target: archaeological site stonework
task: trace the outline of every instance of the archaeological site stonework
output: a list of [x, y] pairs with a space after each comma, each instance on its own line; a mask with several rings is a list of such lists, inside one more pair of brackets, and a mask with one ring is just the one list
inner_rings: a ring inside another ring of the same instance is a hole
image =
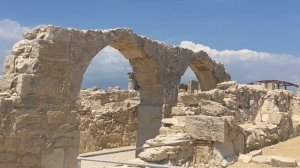
[[[217, 84], [231, 79], [226, 72], [223, 65], [215, 62], [203, 51], [197, 52], [182, 48], [168, 45], [137, 35], [128, 29], [100, 30], [80, 30], [61, 28], [53, 26], [45, 26], [27, 32], [23, 35], [23, 39], [14, 45], [10, 55], [6, 57], [4, 64], [4, 72], [0, 80], [0, 168], [77, 168], [76, 158], [80, 150], [84, 151], [90, 148], [99, 149], [109, 146], [118, 146], [123, 144], [111, 144], [104, 141], [99, 144], [87, 143], [80, 145], [80, 130], [85, 134], [81, 137], [97, 136], [108, 135], [109, 138], [119, 139], [121, 134], [122, 143], [132, 143], [131, 130], [134, 126], [115, 122], [108, 117], [115, 115], [109, 110], [110, 106], [119, 106], [102, 97], [100, 105], [108, 110], [96, 111], [90, 110], [93, 114], [85, 116], [89, 107], [88, 103], [84, 103], [80, 107], [77, 102], [84, 73], [95, 55], [108, 45], [120, 51], [133, 67], [133, 72], [140, 87], [140, 98], [138, 107], [136, 144], [139, 148], [148, 140], [158, 135], [162, 117], [166, 118], [171, 116], [172, 107], [177, 105], [178, 90], [181, 77], [189, 66], [193, 70], [201, 85], [201, 90], [206, 91], [216, 88]], [[219, 122], [227, 123], [234, 128], [233, 120], [223, 117]], [[83, 93], [82, 94], [94, 100], [99, 99], [96, 93]], [[122, 128], [127, 130], [119, 130], [114, 134], [107, 129], [114, 126]], [[93, 128], [101, 128], [102, 123], [107, 123], [109, 127], [94, 133]], [[125, 113], [132, 114], [131, 107], [132, 102], [122, 102], [129, 103]], [[187, 146], [187, 153], [191, 147]], [[188, 158], [183, 158], [182, 163]], [[282, 112], [280, 107], [278, 113]]]
[[97, 151], [104, 149], [120, 147], [125, 146], [135, 145], [136, 141], [137, 125], [138, 105], [140, 101], [136, 91], [132, 90], [121, 90], [117, 88], [111, 88], [106, 91], [94, 88], [95, 89], [89, 89], [81, 90], [78, 100], [79, 108], [80, 122], [79, 126], [80, 134], [80, 153], [88, 152]]
[[[138, 155], [140, 159], [149, 162], [177, 165], [184, 167], [226, 167], [236, 161], [239, 155], [244, 156], [251, 157], [249, 161], [253, 158], [254, 161], [261, 163], [268, 163], [268, 161], [261, 161], [261, 156], [254, 157], [256, 154], [251, 153], [247, 155], [242, 155], [288, 139], [300, 135], [300, 104], [299, 97], [286, 90], [274, 90], [268, 89], [263, 85], [250, 85], [238, 84], [233, 81], [218, 84], [216, 89], [192, 94], [185, 92], [179, 92], [177, 105], [172, 108], [171, 117], [162, 119], [163, 126], [160, 129], [160, 135], [153, 139], [147, 140], [144, 146], [149, 147], [155, 147], [147, 149]], [[295, 160], [294, 163], [288, 165], [296, 166]], [[273, 159], [277, 157], [271, 157], [269, 163]]]

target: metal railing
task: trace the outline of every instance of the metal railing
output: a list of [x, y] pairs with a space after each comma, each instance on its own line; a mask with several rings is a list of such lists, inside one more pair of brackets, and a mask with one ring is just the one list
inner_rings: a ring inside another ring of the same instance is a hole
[[145, 149], [158, 147], [165, 146], [175, 146], [184, 143], [189, 143], [192, 141], [184, 140], [183, 141], [179, 141], [172, 143], [154, 146], [129, 149], [114, 151], [102, 153], [85, 154], [77, 156], [78, 164], [78, 168], [81, 168], [81, 161], [89, 161], [98, 162], [115, 164], [122, 165], [134, 166], [141, 167], [160, 168], [181, 168], [177, 166], [165, 165], [149, 163], [138, 163], [127, 161], [119, 161], [106, 159], [98, 158], [97, 159], [89, 158], [88, 157], [105, 155], [117, 153], [132, 151], [141, 150]]

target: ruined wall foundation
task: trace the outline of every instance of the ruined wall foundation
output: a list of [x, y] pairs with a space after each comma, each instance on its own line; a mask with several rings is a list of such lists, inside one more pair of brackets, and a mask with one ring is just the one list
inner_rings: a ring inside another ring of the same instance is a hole
[[[145, 146], [151, 146], [156, 148], [147, 149], [138, 156], [145, 161], [159, 163], [168, 163], [174, 165], [179, 165], [185, 167], [225, 167], [237, 161], [239, 155], [247, 153], [288, 139], [300, 135], [300, 113], [299, 108], [300, 102], [298, 97], [290, 92], [285, 90], [270, 90], [261, 85], [244, 85], [231, 81], [218, 84], [217, 88], [209, 91], [192, 94], [185, 92], [179, 93], [177, 106], [172, 109], [171, 118], [164, 118], [162, 121], [163, 125], [160, 129], [160, 135], [153, 139], [146, 141]], [[168, 143], [178, 143], [176, 146], [169, 146]], [[164, 143], [166, 146], [158, 147], [154, 147]]]
[[80, 133], [80, 153], [82, 153], [94, 151], [98, 151], [103, 149], [114, 148], [118, 147], [125, 146], [135, 145], [136, 141], [137, 127], [137, 123], [138, 105], [140, 101], [136, 91], [121, 90], [117, 88], [113, 88], [106, 91], [98, 89], [89, 89], [81, 90], [78, 101], [79, 107], [80, 123], [79, 127]]

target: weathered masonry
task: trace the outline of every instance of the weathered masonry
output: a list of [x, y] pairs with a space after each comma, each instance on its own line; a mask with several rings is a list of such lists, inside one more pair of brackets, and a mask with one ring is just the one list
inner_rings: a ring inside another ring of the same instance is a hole
[[45, 26], [25, 33], [22, 40], [15, 44], [10, 55], [6, 57], [4, 65], [4, 73], [1, 77], [0, 82], [0, 167], [11, 168], [17, 167], [72, 168], [76, 167], [76, 157], [78, 153], [79, 145], [78, 116], [76, 103], [84, 73], [95, 55], [108, 45], [120, 51], [129, 61], [133, 68], [134, 73], [141, 88], [140, 92], [141, 100], [138, 111], [138, 129], [137, 146], [141, 146], [146, 140], [156, 136], [161, 125], [161, 116], [170, 116], [171, 108], [176, 104], [180, 79], [189, 66], [195, 73], [201, 85], [201, 90], [209, 90], [215, 88], [218, 83], [230, 79], [223, 66], [211, 60], [205, 52], [201, 51], [196, 53], [187, 49], [167, 45], [135, 34], [130, 29], [100, 30], [91, 30], [85, 31], [61, 28], [52, 26]]

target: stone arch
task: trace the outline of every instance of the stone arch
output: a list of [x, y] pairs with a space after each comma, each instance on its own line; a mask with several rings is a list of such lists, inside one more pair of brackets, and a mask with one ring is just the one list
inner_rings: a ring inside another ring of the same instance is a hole
[[[217, 84], [221, 82], [230, 80], [230, 75], [226, 73], [225, 69], [223, 65], [214, 61], [210, 59], [206, 59], [208, 58], [208, 56], [205, 52], [201, 51], [197, 53], [192, 58], [188, 60], [188, 67], [190, 67], [194, 73], [197, 78], [199, 83], [200, 83], [201, 89], [203, 91], [207, 91], [216, 88]], [[183, 71], [182, 75], [184, 74], [187, 68]], [[206, 56], [206, 57], [203, 56], [207, 55]]]
[[[6, 87], [1, 87], [1, 92], [8, 91], [15, 96], [13, 101], [14, 105], [13, 109], [14, 113], [11, 117], [11, 125], [7, 125], [12, 134], [7, 137], [17, 139], [20, 145], [29, 145], [33, 149], [33, 145], [40, 145], [36, 152], [30, 154], [37, 162], [35, 166], [47, 167], [64, 167], [68, 168], [75, 167], [77, 163], [75, 159], [78, 153], [79, 144], [78, 119], [76, 112], [76, 102], [78, 94], [80, 90], [83, 75], [94, 56], [106, 46], [109, 45], [117, 49], [129, 60], [141, 88], [140, 93], [141, 99], [141, 103], [139, 107], [138, 123], [138, 140], [137, 145], [141, 146], [147, 139], [154, 138], [158, 133], [160, 126], [163, 102], [163, 88], [160, 76], [160, 69], [154, 59], [143, 51], [142, 44], [139, 38], [134, 35], [131, 30], [121, 29], [106, 31], [81, 31], [70, 29], [64, 29], [50, 26], [37, 29], [27, 33], [22, 40], [15, 45], [12, 51], [12, 56], [7, 59], [5, 69], [5, 74], [3, 78], [9, 78], [11, 83]], [[17, 148], [14, 154], [18, 161], [30, 153], [29, 149]], [[22, 166], [22, 163], [15, 162], [18, 166]], [[33, 142], [33, 144], [28, 144], [24, 142]], [[39, 141], [41, 144], [34, 144]]]
[[176, 50], [176, 55], [180, 55], [180, 64], [176, 58], [172, 65], [178, 70], [172, 74], [172, 82], [167, 84], [171, 85], [166, 88], [173, 88], [170, 95], [164, 101], [164, 103], [167, 107], [164, 112], [164, 117], [170, 117], [171, 112], [171, 108], [177, 103], [178, 91], [179, 86], [181, 78], [186, 71], [189, 66], [195, 74], [201, 86], [201, 89], [204, 91], [210, 90], [216, 88], [217, 84], [221, 82], [230, 80], [231, 78], [229, 74], [226, 71], [222, 63], [217, 63], [210, 58], [205, 51], [194, 52], [188, 49], [176, 47], [174, 50]]
[[195, 60], [197, 61], [192, 62], [189, 67], [190, 67], [195, 74], [200, 84], [202, 92], [203, 91], [207, 91], [216, 88], [217, 82], [216, 78], [215, 78], [213, 73], [212, 71], [212, 67], [209, 66], [204, 63], [204, 62], [200, 60]]
[[225, 79], [224, 74], [228, 76], [223, 66], [215, 64], [204, 52], [195, 53], [189, 50], [164, 44], [135, 34], [130, 29], [96, 30], [83, 31], [72, 29], [68, 29], [51, 26], [46, 26], [27, 32], [23, 37], [12, 49], [12, 54], [5, 59], [4, 72], [0, 80], [0, 114], [2, 118], [0, 126], [0, 151], [7, 160], [0, 162], [0, 167], [20, 167], [67, 168], [72, 168], [77, 166], [76, 157], [78, 153], [79, 145], [78, 116], [76, 110], [76, 101], [81, 85], [83, 75], [92, 59], [98, 52], [108, 45], [120, 51], [129, 61], [132, 66], [137, 79], [141, 87], [141, 103], [139, 107], [138, 122], [138, 139], [137, 146], [141, 146], [148, 139], [158, 134], [163, 111], [165, 117], [169, 116], [171, 108], [176, 102], [181, 75], [194, 60], [200, 60], [208, 62], [213, 67], [211, 71], [218, 82]]
[[[162, 112], [163, 102], [163, 87], [161, 82], [159, 69], [153, 59], [149, 57], [141, 50], [134, 48], [130, 42], [124, 42], [124, 39], [121, 40], [117, 38], [117, 39], [101, 47], [93, 52], [93, 57], [88, 57], [88, 59], [80, 60], [78, 64], [75, 69], [80, 69], [80, 71], [74, 74], [75, 76], [71, 79], [72, 93], [71, 94], [77, 95], [79, 92], [83, 77], [83, 75], [87, 69], [92, 60], [95, 55], [95, 51], [97, 53], [107, 46], [110, 46], [118, 50], [129, 62], [133, 69], [133, 72], [139, 84], [140, 88], [140, 99], [141, 101], [138, 110], [138, 119], [137, 142], [137, 147], [141, 147], [145, 142], [145, 141], [154, 137], [159, 134], [159, 129], [161, 125]], [[125, 46], [127, 45], [131, 46], [128, 48]]]

